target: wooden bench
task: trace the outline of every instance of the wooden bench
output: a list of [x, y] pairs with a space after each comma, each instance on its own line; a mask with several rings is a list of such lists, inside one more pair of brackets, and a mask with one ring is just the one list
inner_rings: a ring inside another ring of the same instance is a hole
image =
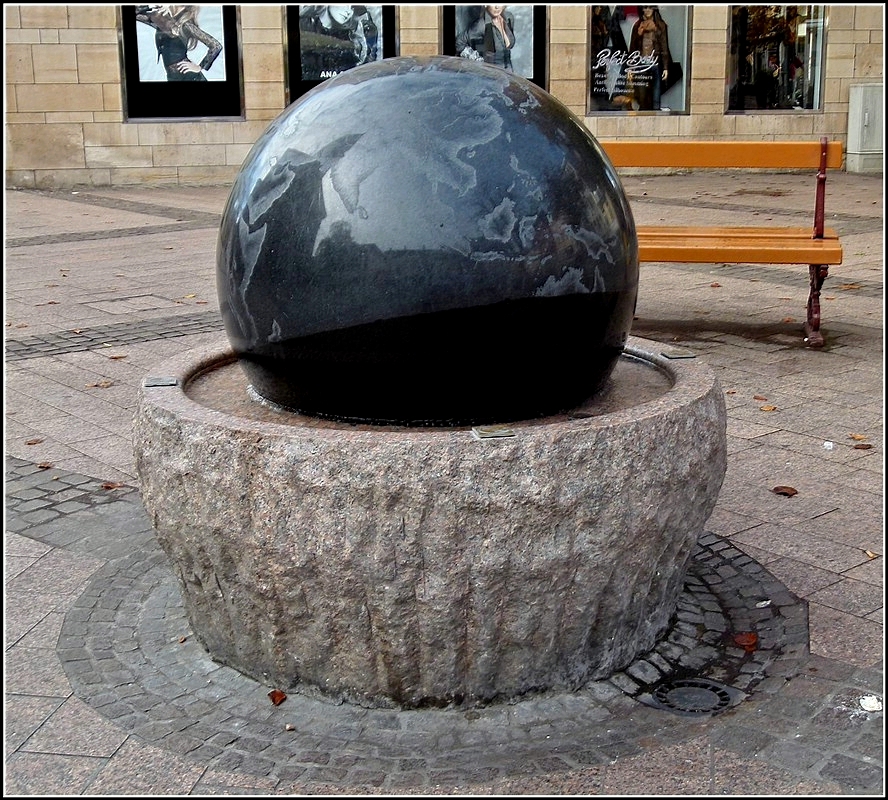
[[826, 168], [841, 168], [843, 156], [842, 142], [816, 141], [789, 142], [739, 141], [722, 142], [704, 141], [664, 141], [650, 142], [600, 141], [614, 167], [704, 169], [817, 169], [813, 227], [677, 226], [637, 225], [640, 262], [739, 263], [748, 264], [808, 264], [810, 288], [804, 330], [806, 344], [815, 347], [822, 347], [820, 291], [830, 265], [842, 264], [842, 246], [835, 230], [824, 227]]

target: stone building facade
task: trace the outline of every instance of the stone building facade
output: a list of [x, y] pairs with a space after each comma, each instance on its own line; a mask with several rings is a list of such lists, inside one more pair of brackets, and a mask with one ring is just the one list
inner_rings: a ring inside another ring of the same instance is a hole
[[[60, 188], [95, 185], [209, 184], [230, 182], [256, 139], [287, 104], [285, 7], [249, 4], [238, 7], [243, 76], [243, 119], [189, 121], [129, 121], [125, 119], [118, 5], [5, 5], [6, 107], [6, 184], [13, 188]], [[597, 138], [656, 140], [681, 138], [793, 140], [824, 136], [846, 141], [849, 129], [849, 106], [853, 85], [883, 83], [883, 8], [876, 4], [826, 6], [826, 42], [822, 108], [808, 113], [726, 114], [727, 49], [730, 45], [730, 5], [693, 5], [687, 114], [587, 115], [589, 68], [589, 5], [549, 5], [547, 23], [547, 90], [573, 110]], [[399, 55], [432, 55], [442, 52], [442, 7], [433, 5], [397, 5]]]

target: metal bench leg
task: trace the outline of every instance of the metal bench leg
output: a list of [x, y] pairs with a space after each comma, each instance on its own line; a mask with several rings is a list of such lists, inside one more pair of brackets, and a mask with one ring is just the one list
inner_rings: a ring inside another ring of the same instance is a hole
[[810, 285], [810, 291], [807, 303], [807, 318], [804, 328], [806, 343], [811, 347], [823, 347], [824, 341], [820, 328], [821, 313], [820, 306], [820, 290], [825, 279], [828, 275], [828, 265], [809, 265]]

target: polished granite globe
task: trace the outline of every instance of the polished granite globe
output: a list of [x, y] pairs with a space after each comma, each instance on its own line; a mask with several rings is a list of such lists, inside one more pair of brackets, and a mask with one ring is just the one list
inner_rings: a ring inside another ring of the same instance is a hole
[[240, 170], [223, 213], [217, 251], [217, 287], [227, 336], [252, 388], [259, 397], [295, 412], [348, 422], [416, 426], [454, 426], [502, 423], [548, 416], [575, 408], [602, 389], [616, 364], [631, 327], [638, 285], [637, 241], [633, 218], [617, 174], [593, 136], [563, 104], [529, 81], [502, 69], [453, 57], [399, 57], [348, 70], [318, 86], [285, 109], [258, 140]]

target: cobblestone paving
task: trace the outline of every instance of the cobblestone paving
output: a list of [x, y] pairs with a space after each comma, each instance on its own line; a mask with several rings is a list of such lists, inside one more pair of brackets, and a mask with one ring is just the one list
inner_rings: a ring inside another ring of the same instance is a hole
[[[645, 265], [633, 334], [691, 349], [716, 370], [728, 403], [729, 468], [715, 512], [696, 551], [671, 628], [655, 648], [612, 677], [571, 694], [538, 695], [487, 707], [402, 712], [340, 705], [299, 690], [274, 707], [265, 687], [210, 659], [191, 632], [172, 571], [159, 550], [135, 485], [129, 424], [139, 383], [155, 363], [222, 331], [214, 299], [212, 251], [226, 187], [97, 188], [74, 192], [7, 192], [7, 308], [5, 587], [5, 791], [6, 795], [375, 794], [883, 795], [883, 438], [883, 217], [880, 180], [838, 173], [828, 180], [827, 222], [842, 235], [846, 258], [824, 285], [826, 347], [814, 353], [801, 343], [807, 270], [746, 265]], [[703, 224], [807, 221], [813, 187], [808, 175], [688, 175], [627, 178], [625, 185], [638, 222], [654, 224], [691, 213]], [[800, 493], [786, 502], [770, 491], [777, 482], [795, 485]], [[779, 410], [763, 414], [762, 395]], [[849, 433], [866, 437], [859, 450]]]
[[[308, 691], [293, 693], [278, 707], [269, 702], [269, 688], [211, 660], [192, 633], [173, 574], [156, 541], [135, 489], [7, 458], [8, 527], [42, 543], [106, 560], [64, 616], [56, 649], [75, 694], [118, 727], [209, 769], [280, 782], [297, 781], [310, 792], [334, 785], [369, 791], [427, 790], [448, 779], [464, 784], [519, 780], [592, 767], [606, 768], [615, 757], [641, 753], [651, 736], [670, 744], [685, 741], [718, 714], [736, 714], [739, 705], [803, 675], [809, 669], [807, 606], [759, 564], [719, 536], [705, 534], [696, 548], [672, 626], [655, 648], [606, 681], [592, 682], [579, 692], [542, 694], [483, 708], [403, 711], [335, 704]], [[829, 738], [808, 749], [822, 765], [822, 778], [847, 780], [850, 769], [863, 789], [877, 785], [881, 772], [844, 753], [856, 744], [851, 736], [839, 750]], [[727, 703], [691, 707], [655, 700], [656, 688], [678, 686], [690, 678], [730, 692]], [[864, 687], [859, 676], [842, 688], [850, 715], [867, 716], [852, 704]], [[746, 647], [739, 635], [755, 633], [755, 645]], [[862, 724], [857, 738], [867, 735]]]

